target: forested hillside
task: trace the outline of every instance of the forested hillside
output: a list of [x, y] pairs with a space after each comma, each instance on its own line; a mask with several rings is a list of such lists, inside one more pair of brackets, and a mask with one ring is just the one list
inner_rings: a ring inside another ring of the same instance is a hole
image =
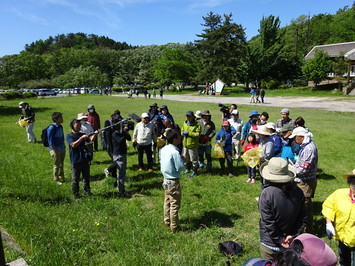
[[290, 80], [302, 79], [302, 66], [304, 62], [304, 57], [313, 46], [323, 44], [354, 41], [355, 37], [355, 1], [353, 6], [340, 8], [335, 14], [319, 14], [310, 18], [306, 15], [301, 15], [292, 21], [285, 27], [280, 27], [281, 22], [279, 18], [272, 15], [261, 18], [259, 34], [247, 42], [243, 25], [234, 23], [232, 14], [225, 14], [221, 15], [211, 12], [202, 18], [204, 27], [201, 33], [196, 33], [196, 39], [187, 44], [171, 44], [134, 47], [124, 42], [116, 42], [108, 37], [82, 33], [75, 33], [63, 34], [26, 44], [24, 50], [18, 54], [0, 57], [0, 84], [1, 88], [80, 87], [108, 86], [115, 84], [139, 83], [144, 84], [155, 82], [165, 85], [173, 83], [178, 84], [201, 84], [215, 81], [218, 77], [228, 83], [236, 83], [275, 84], [275, 87]]

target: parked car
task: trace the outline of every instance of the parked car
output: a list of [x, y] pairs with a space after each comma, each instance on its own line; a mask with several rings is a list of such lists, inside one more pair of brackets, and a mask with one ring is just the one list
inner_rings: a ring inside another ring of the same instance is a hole
[[88, 92], [90, 93], [95, 94], [101, 94], [101, 90], [97, 89], [92, 89]]
[[48, 89], [40, 89], [38, 92], [38, 96], [55, 96], [57, 95], [56, 91]]

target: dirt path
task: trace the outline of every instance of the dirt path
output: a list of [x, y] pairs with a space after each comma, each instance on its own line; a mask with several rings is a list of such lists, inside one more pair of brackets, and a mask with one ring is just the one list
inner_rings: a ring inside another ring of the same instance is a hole
[[[355, 98], [353, 97], [350, 98], [346, 97], [302, 97], [288, 96], [286, 97], [266, 97], [263, 105], [273, 107], [282, 107], [305, 109], [325, 110], [329, 111], [348, 112], [355, 112]], [[249, 102], [250, 98], [248, 97], [226, 97], [204, 96], [184, 95], [164, 95], [164, 100], [170, 100], [188, 102], [210, 102], [217, 103], [230, 104], [235, 103], [239, 105], [252, 105], [259, 106], [262, 104], [253, 104]], [[113, 95], [116, 96], [127, 97], [127, 95]], [[144, 97], [143, 95], [139, 97]], [[149, 100], [154, 100], [153, 98]]]

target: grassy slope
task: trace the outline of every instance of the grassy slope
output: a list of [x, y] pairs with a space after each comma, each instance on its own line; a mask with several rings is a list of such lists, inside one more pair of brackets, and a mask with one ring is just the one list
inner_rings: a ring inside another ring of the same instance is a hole
[[[70, 190], [70, 181], [57, 187], [52, 180], [52, 163], [48, 151], [40, 144], [30, 144], [26, 142], [25, 131], [14, 124], [21, 113], [17, 107], [18, 101], [2, 101], [0, 105], [1, 124], [0, 135], [1, 139], [0, 146], [0, 224], [15, 238], [18, 243], [28, 254], [25, 258], [30, 264], [43, 265], [71, 265], [92, 264], [109, 265], [113, 264], [126, 265], [151, 264], [198, 265], [222, 264], [226, 259], [218, 250], [217, 245], [220, 241], [230, 240], [243, 241], [246, 252], [233, 260], [237, 266], [251, 256], [258, 256], [258, 222], [259, 216], [255, 199], [259, 193], [259, 184], [245, 184], [246, 176], [244, 167], [240, 162], [237, 171], [237, 176], [232, 178], [219, 175], [217, 171], [213, 174], [205, 174], [203, 170], [196, 178], [190, 179], [184, 176], [182, 180], [183, 198], [180, 216], [184, 231], [173, 235], [162, 224], [163, 191], [161, 187], [162, 178], [158, 170], [151, 174], [137, 172], [137, 158], [131, 146], [128, 164], [127, 189], [133, 193], [133, 199], [119, 199], [113, 186], [113, 179], [104, 179], [103, 170], [109, 163], [109, 158], [105, 152], [97, 152], [91, 169], [93, 197], [84, 199], [77, 203], [73, 201]], [[346, 186], [341, 174], [348, 172], [354, 168], [353, 161], [355, 141], [354, 114], [296, 109], [291, 111], [291, 117], [303, 116], [314, 135], [314, 140], [319, 148], [319, 181], [315, 199], [315, 226], [317, 235], [325, 237], [324, 223], [320, 213], [322, 201], [335, 189]], [[69, 122], [77, 113], [84, 112], [88, 104], [94, 103], [102, 119], [106, 119], [118, 108], [125, 117], [128, 112], [140, 113], [146, 111], [153, 100], [120, 98], [100, 96], [78, 96], [47, 99], [30, 99], [30, 103], [37, 111], [36, 116], [35, 133], [39, 138], [41, 130], [49, 124], [52, 111], [61, 111], [64, 116], [64, 132], [69, 133]], [[156, 100], [159, 105], [167, 104], [176, 121], [181, 124], [187, 110], [210, 110], [217, 125], [221, 116], [216, 104], [206, 103], [186, 103], [160, 100]], [[267, 111], [270, 115], [270, 122], [279, 118], [279, 108], [264, 107], [258, 111]], [[245, 121], [252, 107], [240, 105], [241, 118]], [[5, 250], [8, 262], [18, 258], [18, 254], [7, 247]], [[70, 173], [69, 155], [65, 161], [65, 174], [69, 181]], [[218, 162], [214, 160], [214, 167], [218, 169]]]

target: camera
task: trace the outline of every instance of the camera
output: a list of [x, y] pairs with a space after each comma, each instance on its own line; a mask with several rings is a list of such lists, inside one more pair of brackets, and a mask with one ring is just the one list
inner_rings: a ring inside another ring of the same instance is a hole
[[122, 133], [123, 133], [125, 127], [127, 127], [129, 131], [130, 130], [134, 130], [134, 122], [128, 120], [131, 118], [125, 119], [121, 117], [122, 118], [117, 118], [112, 120], [112, 126], [114, 130], [119, 132]]
[[217, 105], [220, 107], [220, 111], [225, 114], [228, 113], [229, 113], [229, 107], [226, 106], [220, 103]]

